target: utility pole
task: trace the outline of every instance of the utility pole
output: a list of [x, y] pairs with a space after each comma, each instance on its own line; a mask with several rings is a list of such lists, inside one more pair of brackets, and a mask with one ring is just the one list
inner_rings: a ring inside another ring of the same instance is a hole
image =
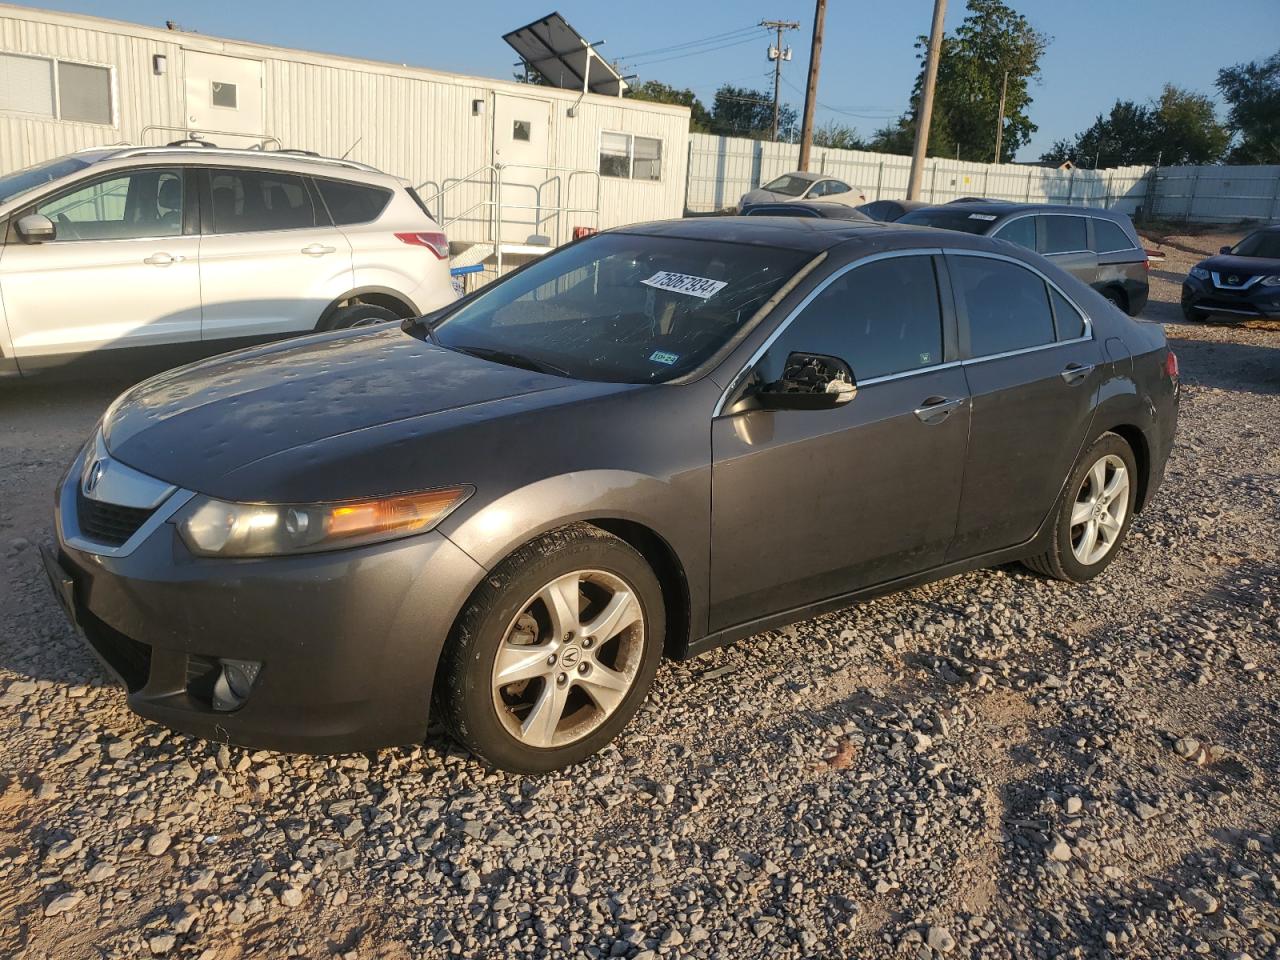
[[924, 162], [928, 144], [941, 43], [943, 34], [946, 0], [934, 0], [934, 11], [927, 51], [927, 62], [915, 137], [907, 195], [907, 199], [919, 200]]
[[813, 119], [816, 101], [826, 5], [826, 0], [816, 0], [808, 78], [803, 112], [798, 167], [802, 172], [808, 169], [813, 137]]
[[765, 20], [759, 25], [776, 31], [776, 45], [771, 47], [769, 51], [769, 59], [774, 62], [773, 113], [771, 132], [771, 141], [778, 141], [779, 123], [779, 94], [780, 74], [782, 62], [791, 60], [791, 48], [783, 48], [782, 35], [784, 30], [799, 29], [800, 23], [792, 21]]
[[1002, 86], [999, 104], [998, 119], [996, 131], [994, 163], [1001, 164], [1001, 153], [1006, 101], [1008, 74], [1008, 70], [1004, 70]]

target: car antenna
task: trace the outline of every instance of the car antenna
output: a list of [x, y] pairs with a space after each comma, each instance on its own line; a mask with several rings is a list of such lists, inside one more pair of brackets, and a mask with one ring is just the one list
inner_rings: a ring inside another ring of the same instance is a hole
[[362, 136], [357, 138], [357, 140], [337, 159], [341, 160], [345, 160], [348, 156], [359, 144], [363, 138]]

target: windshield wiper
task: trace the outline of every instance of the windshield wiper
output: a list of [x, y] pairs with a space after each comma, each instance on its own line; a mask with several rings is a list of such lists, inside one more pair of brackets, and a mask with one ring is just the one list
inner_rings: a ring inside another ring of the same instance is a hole
[[552, 374], [567, 377], [571, 376], [567, 370], [551, 363], [512, 352], [498, 349], [475, 346], [465, 346], [445, 345], [450, 349], [495, 362], [536, 372]]

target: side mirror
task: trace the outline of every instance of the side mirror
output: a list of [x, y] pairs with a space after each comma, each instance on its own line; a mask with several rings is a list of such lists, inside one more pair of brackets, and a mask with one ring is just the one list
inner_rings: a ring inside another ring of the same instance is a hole
[[29, 214], [19, 219], [16, 224], [16, 231], [21, 240], [26, 243], [35, 244], [54, 240], [56, 236], [56, 226], [50, 218], [41, 214]]
[[1222, 254], [1230, 254], [1232, 251], [1232, 247], [1229, 245], [1225, 245], [1220, 248], [1219, 253]]
[[787, 358], [781, 380], [763, 385], [755, 394], [755, 398], [763, 408], [773, 410], [818, 410], [835, 408], [852, 400], [856, 393], [856, 387], [851, 369], [845, 361], [832, 356], [793, 352]]

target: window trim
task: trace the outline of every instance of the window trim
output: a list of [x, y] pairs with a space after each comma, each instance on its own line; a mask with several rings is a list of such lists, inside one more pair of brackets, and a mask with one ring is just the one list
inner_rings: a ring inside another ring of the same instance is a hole
[[[596, 170], [599, 177], [606, 180], [625, 180], [632, 183], [659, 184], [664, 182], [663, 177], [666, 167], [665, 156], [666, 152], [665, 139], [661, 137], [614, 130], [600, 129], [597, 138], [597, 155]], [[627, 151], [628, 167], [626, 177], [600, 173], [600, 158], [604, 156], [603, 149], [603, 138], [607, 135], [626, 137], [628, 145]], [[635, 156], [635, 141], [636, 137], [656, 141], [659, 145], [659, 177], [638, 179], [634, 176]]]
[[173, 172], [180, 176], [183, 186], [183, 205], [180, 231], [175, 234], [164, 234], [135, 237], [58, 239], [51, 241], [56, 244], [87, 243], [112, 243], [146, 241], [153, 242], [179, 239], [198, 235], [197, 218], [193, 215], [199, 208], [197, 197], [192, 191], [193, 185], [190, 175], [190, 168], [181, 164], [154, 163], [137, 166], [124, 166], [105, 171], [98, 170], [97, 175], [86, 176], [60, 189], [52, 190], [36, 198], [10, 216], [10, 228], [14, 228], [21, 217], [35, 212], [39, 205], [107, 180], [128, 176], [150, 171]]
[[[117, 68], [115, 64], [69, 58], [16, 50], [0, 49], [0, 55], [5, 55], [46, 61], [51, 64], [52, 92], [54, 112], [53, 116], [14, 110], [0, 110], [0, 116], [12, 116], [64, 123], [83, 124], [96, 127], [118, 127], [120, 120]], [[106, 70], [108, 74], [109, 105], [111, 117], [107, 123], [85, 120], [66, 119], [62, 116], [61, 85], [58, 64], [63, 62], [77, 66], [93, 67]]]
[[[820, 281], [777, 325], [745, 363], [728, 381], [712, 412], [712, 420], [723, 416], [729, 398], [742, 384], [744, 378], [759, 362], [764, 355], [789, 327], [799, 314], [831, 284], [845, 274], [861, 266], [881, 260], [910, 256], [927, 256], [934, 259], [938, 289], [943, 338], [943, 359], [941, 363], [858, 381], [857, 386], [862, 387], [918, 375], [960, 365], [962, 361], [958, 355], [959, 345], [956, 335], [958, 329], [959, 317], [955, 307], [949, 270], [945, 262], [946, 248], [927, 247], [923, 248], [904, 248], [865, 255], [842, 265]], [[939, 270], [938, 259], [942, 261]]]
[[[945, 257], [971, 256], [1006, 261], [1024, 269], [1039, 277], [1048, 287], [1055, 290], [1080, 313], [1084, 320], [1084, 332], [1082, 336], [1065, 340], [1057, 339], [1058, 329], [1051, 299], [1045, 294], [1055, 339], [1047, 343], [996, 353], [961, 358], [960, 363], [965, 366], [1093, 340], [1094, 329], [1090, 315], [1052, 279], [1034, 266], [1016, 258], [989, 251], [948, 248], [943, 251]], [[961, 305], [952, 286], [963, 354], [969, 353], [971, 349], [967, 308]]]

